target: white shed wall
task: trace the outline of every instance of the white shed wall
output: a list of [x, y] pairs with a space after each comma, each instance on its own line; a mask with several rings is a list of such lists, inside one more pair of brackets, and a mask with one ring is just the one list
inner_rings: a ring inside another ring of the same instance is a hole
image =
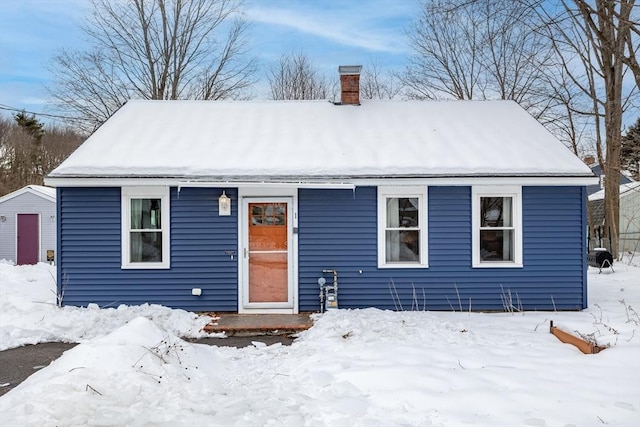
[[640, 185], [620, 195], [620, 207], [619, 226], [620, 234], [619, 238], [620, 242], [620, 250], [624, 252], [631, 251], [631, 252], [640, 250]]
[[40, 214], [40, 242], [39, 261], [46, 262], [47, 260], [46, 254], [47, 250], [56, 250], [56, 203], [29, 192], [27, 192], [0, 203], [0, 259], [4, 259], [9, 260], [14, 263], [17, 261], [16, 245], [17, 219], [17, 214]]

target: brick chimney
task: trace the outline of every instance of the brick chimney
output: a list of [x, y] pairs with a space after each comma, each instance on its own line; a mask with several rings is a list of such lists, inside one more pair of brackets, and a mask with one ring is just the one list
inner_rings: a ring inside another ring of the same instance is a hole
[[359, 85], [360, 73], [362, 66], [358, 65], [356, 66], [339, 66], [339, 70], [341, 85], [341, 104], [346, 105], [360, 105], [360, 100], [359, 95], [360, 89]]

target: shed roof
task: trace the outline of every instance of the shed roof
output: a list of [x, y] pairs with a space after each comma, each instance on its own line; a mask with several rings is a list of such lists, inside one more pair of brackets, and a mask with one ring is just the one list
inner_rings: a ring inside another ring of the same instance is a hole
[[[591, 225], [603, 225], [605, 217], [604, 204], [605, 190], [603, 189], [588, 196], [589, 212], [589, 218]], [[630, 197], [639, 197], [640, 193], [640, 181], [638, 182], [633, 182], [621, 184], [619, 188], [620, 196], [621, 200]]]
[[504, 176], [593, 177], [592, 170], [514, 101], [363, 101], [360, 106], [335, 105], [327, 101], [141, 101], [128, 101], [64, 162], [48, 176], [54, 178], [109, 177], [137, 177], [235, 180], [295, 178], [299, 179], [352, 178]]
[[29, 185], [20, 189], [1, 197], [0, 198], [0, 203], [4, 202], [26, 193], [31, 193], [37, 196], [55, 203], [56, 201], [56, 189], [49, 187], [37, 185]]
[[[619, 189], [620, 199], [628, 196], [637, 195], [640, 191], [640, 181], [635, 181], [629, 183], [621, 184]], [[605, 194], [605, 190], [603, 189], [588, 196], [588, 201], [604, 200]]]

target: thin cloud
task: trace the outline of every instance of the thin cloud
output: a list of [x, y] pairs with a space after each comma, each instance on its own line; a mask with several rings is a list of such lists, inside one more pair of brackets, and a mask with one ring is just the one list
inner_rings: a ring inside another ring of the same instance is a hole
[[365, 49], [374, 52], [401, 53], [405, 51], [405, 47], [402, 41], [402, 29], [392, 24], [385, 23], [384, 18], [378, 13], [366, 16], [360, 8], [357, 12], [352, 9], [346, 10], [292, 10], [284, 8], [264, 7], [252, 7], [246, 11], [247, 16], [250, 21], [270, 25], [275, 25], [290, 28], [305, 34], [314, 36], [328, 40], [338, 44]]

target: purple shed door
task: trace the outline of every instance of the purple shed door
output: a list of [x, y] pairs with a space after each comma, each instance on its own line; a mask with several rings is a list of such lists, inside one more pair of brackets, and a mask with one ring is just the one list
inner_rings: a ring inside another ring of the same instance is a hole
[[39, 214], [18, 214], [17, 219], [17, 265], [30, 264], [35, 264], [38, 262], [39, 242]]

